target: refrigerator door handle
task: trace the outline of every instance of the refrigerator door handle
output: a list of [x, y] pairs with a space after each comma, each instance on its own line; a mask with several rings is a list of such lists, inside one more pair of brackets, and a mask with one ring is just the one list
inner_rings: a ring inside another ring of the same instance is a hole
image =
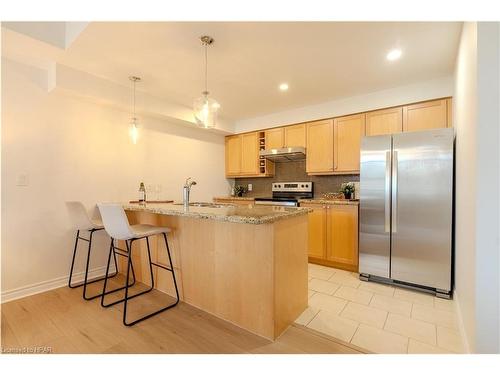
[[398, 193], [398, 151], [394, 150], [393, 152], [392, 167], [392, 233], [397, 233], [397, 225]]
[[390, 206], [391, 198], [390, 194], [391, 190], [391, 152], [386, 150], [385, 161], [385, 205], [384, 209], [385, 219], [385, 231], [386, 233], [390, 232], [390, 218], [391, 214], [390, 210], [391, 204]]

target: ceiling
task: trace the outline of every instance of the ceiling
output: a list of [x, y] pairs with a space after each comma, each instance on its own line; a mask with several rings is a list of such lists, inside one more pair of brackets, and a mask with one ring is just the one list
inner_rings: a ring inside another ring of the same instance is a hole
[[[209, 50], [209, 90], [222, 106], [220, 115], [233, 120], [241, 120], [278, 111], [442, 77], [453, 73], [462, 23], [414, 22], [410, 23], [370, 22], [355, 23], [341, 22], [200, 22], [96, 22], [88, 25], [78, 37], [63, 53], [57, 54], [57, 62], [124, 85], [129, 85], [127, 77], [134, 74], [143, 78], [137, 90], [189, 107], [203, 89], [204, 57], [199, 36], [210, 35], [216, 40]], [[394, 62], [386, 61], [387, 51], [398, 46], [403, 52], [402, 58]], [[288, 82], [290, 89], [284, 93], [277, 90], [280, 82]]]

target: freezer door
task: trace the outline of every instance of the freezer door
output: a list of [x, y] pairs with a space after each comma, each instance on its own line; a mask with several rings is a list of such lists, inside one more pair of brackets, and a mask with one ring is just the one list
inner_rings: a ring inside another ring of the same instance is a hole
[[405, 133], [393, 135], [392, 206], [392, 236], [391, 275], [392, 279], [449, 291], [451, 287], [452, 227], [453, 171], [453, 129], [440, 129], [430, 131]]
[[382, 277], [390, 278], [390, 204], [391, 174], [391, 136], [375, 136], [371, 137], [364, 137], [361, 144], [360, 187], [360, 228], [359, 251], [359, 272]]

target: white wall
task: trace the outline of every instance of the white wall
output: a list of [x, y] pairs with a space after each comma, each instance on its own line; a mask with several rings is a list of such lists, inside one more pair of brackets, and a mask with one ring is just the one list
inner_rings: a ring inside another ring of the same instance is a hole
[[500, 311], [499, 270], [499, 175], [499, 98], [500, 44], [498, 23], [466, 23], [463, 28], [457, 60], [454, 115], [456, 134], [456, 231], [455, 236], [456, 246], [456, 293], [470, 351], [480, 353], [500, 353], [499, 320]]
[[[192, 199], [198, 201], [211, 200], [214, 195], [226, 195], [230, 187], [224, 176], [224, 140], [222, 135], [168, 123], [152, 118], [140, 118], [142, 126], [138, 145], [130, 143], [128, 131], [129, 113], [66, 96], [56, 92], [48, 94], [42, 84], [45, 71], [2, 59], [2, 263], [2, 296], [10, 298], [22, 295], [25, 287], [38, 285], [39, 289], [60, 284], [68, 274], [74, 235], [67, 218], [64, 202], [68, 200], [81, 200], [92, 210], [99, 201], [125, 201], [136, 198], [139, 182], [162, 185], [162, 198], [181, 200], [183, 180], [191, 175], [199, 184], [192, 189]], [[15, 186], [19, 174], [28, 174], [29, 186]], [[107, 249], [108, 239], [99, 233], [96, 249]], [[104, 256], [96, 258], [96, 267], [103, 264]]]
[[477, 149], [476, 145], [477, 79], [476, 73], [477, 47], [477, 32], [475, 23], [465, 23], [463, 29], [456, 63], [453, 123], [456, 133], [455, 216], [455, 296], [459, 304], [459, 310], [465, 331], [465, 337], [471, 352], [475, 351], [475, 280], [476, 276], [475, 271], [476, 210], [474, 197], [476, 196], [476, 157]]
[[415, 84], [388, 89], [357, 96], [334, 100], [314, 105], [307, 106], [274, 113], [263, 116], [237, 121], [235, 127], [237, 133], [284, 125], [352, 114], [367, 111], [437, 98], [451, 96], [453, 95], [454, 87], [454, 82], [453, 77], [443, 77], [443, 78]]
[[477, 28], [477, 66], [478, 70], [477, 93], [478, 106], [477, 111], [477, 181], [478, 185], [477, 192], [476, 251], [476, 351], [480, 353], [500, 353], [499, 329], [500, 301], [500, 291], [499, 282], [500, 272], [498, 267], [500, 255], [500, 239], [498, 230], [499, 222], [499, 199], [500, 185], [499, 181], [500, 173], [499, 130], [500, 122], [498, 104], [500, 96], [499, 89], [500, 58], [499, 53], [500, 28], [498, 22], [479, 22]]

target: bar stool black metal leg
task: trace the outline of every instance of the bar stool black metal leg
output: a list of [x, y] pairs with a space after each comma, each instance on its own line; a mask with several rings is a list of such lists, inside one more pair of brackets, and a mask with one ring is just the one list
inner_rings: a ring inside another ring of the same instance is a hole
[[92, 237], [95, 230], [91, 230], [88, 249], [86, 267], [84, 284], [83, 285], [83, 298], [88, 301], [102, 296], [102, 293], [99, 293], [93, 296], [87, 297], [87, 285], [100, 281], [105, 280], [107, 278], [112, 278], [118, 275], [118, 266], [117, 262], [116, 253], [113, 246], [110, 249], [112, 253], [115, 266], [115, 272], [111, 275], [98, 278], [91, 281], [87, 281], [91, 254]]
[[103, 292], [101, 298], [101, 306], [105, 307], [104, 306], [104, 298], [107, 293], [106, 290], [107, 283], [109, 270], [111, 258], [111, 252], [114, 251], [114, 239], [112, 238], [111, 240], [107, 263], [105, 275], [104, 279]]
[[[127, 271], [127, 279], [128, 279], [130, 268], [132, 257], [131, 251], [132, 249], [132, 240], [130, 244], [130, 250], [127, 243], [127, 250], [129, 250], [128, 254]], [[126, 314], [127, 310], [128, 292], [128, 285], [125, 289], [124, 307], [123, 318], [123, 323], [126, 324], [125, 321]]]
[[172, 261], [168, 243], [167, 237], [166, 233], [163, 233], [163, 235], [167, 250], [167, 253], [171, 270], [174, 284], [175, 289], [176, 293], [176, 301], [174, 305], [172, 307], [178, 304], [179, 300], [179, 295], [178, 288], [176, 280], [175, 273]]
[[[169, 258], [170, 269], [160, 266], [162, 268], [169, 270], [172, 274], [174, 282], [176, 293], [176, 299], [175, 303], [169, 305], [156, 311], [146, 315], [131, 322], [127, 322], [127, 308], [128, 300], [133, 297], [128, 297], [128, 288], [125, 289], [125, 296], [123, 316], [123, 322], [125, 326], [131, 326], [142, 321], [160, 313], [173, 307], [177, 305], [179, 301], [179, 296], [173, 265], [170, 254], [167, 238], [165, 233], [163, 233], [164, 238], [167, 250], [168, 260]], [[146, 237], [148, 256], [149, 264], [150, 268], [151, 282], [151, 288], [147, 292], [153, 289], [154, 283], [154, 276], [152, 268], [153, 264], [151, 260], [150, 249], [149, 244], [148, 237]], [[130, 263], [131, 255], [129, 252], [129, 265]], [[128, 274], [129, 269], [127, 269]], [[134, 297], [138, 295], [134, 295]]]
[[147, 250], [148, 254], [149, 266], [150, 270], [151, 286], [150, 290], [154, 289], [154, 276], [152, 264], [150, 250], [149, 239], [150, 238], [146, 237]]
[[[101, 296], [101, 306], [106, 308], [122, 302], [126, 299], [121, 299], [108, 304], [104, 303], [105, 296], [110, 294], [133, 286], [136, 282], [136, 278], [134, 269], [133, 264], [130, 257], [130, 252], [132, 248], [132, 239], [129, 246], [129, 242], [125, 240], [126, 246], [127, 257], [130, 261], [130, 268], [132, 272], [132, 280], [133, 280], [131, 284], [128, 283], [130, 276], [127, 268], [126, 285], [112, 290], [106, 290], [107, 282], [108, 277], [105, 276], [105, 279], [103, 288], [103, 292]], [[108, 257], [108, 261], [106, 271], [106, 275], [108, 275], [109, 271], [111, 252]], [[150, 289], [132, 296], [129, 299], [148, 292], [153, 288]], [[114, 245], [114, 239], [112, 239], [110, 250], [115, 248]], [[119, 254], [123, 256], [125, 255]]]
[[71, 266], [70, 271], [68, 286], [70, 288], [75, 288], [81, 286], [81, 284], [77, 285], [73, 285], [71, 284], [73, 273], [74, 265], [76, 254], [78, 244], [79, 236], [80, 231], [78, 230], [76, 235], [74, 249], [73, 253]]
[[93, 235], [94, 231], [92, 229], [90, 232], [87, 257], [86, 266], [84, 279], [83, 290], [83, 297], [85, 300], [89, 300], [92, 298], [87, 298], [86, 295], [86, 291], [88, 279], [88, 274], [90, 259], [91, 255], [91, 251]]
[[[84, 288], [83, 293], [83, 297], [86, 301], [100, 296], [100, 294], [96, 296], [92, 297], [86, 297], [86, 289], [87, 285], [104, 280], [104, 277], [97, 278], [90, 281], [88, 281], [89, 264], [90, 262], [91, 252], [93, 237], [93, 233], [97, 231], [104, 229], [103, 228], [97, 229], [89, 229], [89, 239], [80, 237], [80, 230], [77, 231], [72, 259], [68, 284], [68, 287], [75, 288], [83, 286]], [[88, 248], [87, 253], [86, 266], [84, 276], [84, 281], [79, 283], [73, 284], [72, 283], [74, 267], [76, 256], [78, 249], [78, 245], [80, 240], [88, 242]], [[118, 272], [116, 272], [112, 275], [107, 276], [112, 277], [116, 276]], [[114, 259], [116, 265], [116, 255], [114, 252]]]

